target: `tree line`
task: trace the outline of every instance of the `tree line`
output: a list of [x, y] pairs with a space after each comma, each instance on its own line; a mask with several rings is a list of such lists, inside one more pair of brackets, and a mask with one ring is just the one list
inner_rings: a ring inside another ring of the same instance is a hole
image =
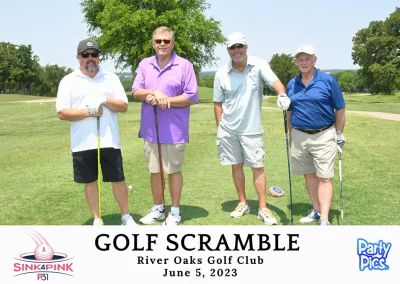
[[39, 57], [33, 54], [32, 47], [31, 45], [18, 45], [7, 42], [0, 42], [0, 93], [4, 94], [9, 93], [15, 93], [45, 96], [56, 96], [58, 85], [63, 77], [73, 71], [71, 68], [62, 67], [55, 64], [54, 65], [48, 64], [44, 67], [39, 64]]
[[[274, 54], [269, 62], [271, 68], [284, 85], [286, 87], [290, 79], [298, 75], [299, 71], [294, 61], [294, 57], [290, 54]], [[336, 79], [341, 88], [342, 92], [348, 93], [357, 92], [368, 92], [368, 87], [365, 83], [365, 81], [362, 77], [362, 72], [359, 70], [346, 70], [332, 73], [331, 73]], [[213, 88], [214, 75], [208, 74], [204, 76], [200, 76], [199, 81], [199, 86]], [[264, 94], [275, 95], [272, 89], [268, 87], [264, 87]]]

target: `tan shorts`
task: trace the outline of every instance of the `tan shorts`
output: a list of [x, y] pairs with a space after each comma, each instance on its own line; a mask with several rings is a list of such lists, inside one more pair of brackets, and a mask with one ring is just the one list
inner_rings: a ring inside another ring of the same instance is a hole
[[336, 131], [334, 126], [333, 126], [326, 130], [316, 134], [308, 134], [300, 131], [293, 128], [291, 135], [292, 136], [291, 153], [293, 172], [294, 175], [303, 175], [312, 173], [316, 173], [316, 176], [323, 178], [330, 178], [334, 176], [334, 164], [336, 156], [337, 147], [336, 136]]
[[[163, 171], [168, 174], [172, 174], [178, 172], [180, 172], [182, 167], [185, 156], [186, 148], [186, 143], [182, 144], [161, 144], [161, 153], [163, 164]], [[158, 148], [158, 144], [146, 141], [144, 143], [144, 154], [147, 162], [147, 166], [151, 174], [152, 173], [160, 173], [159, 157]]]
[[264, 167], [265, 153], [264, 148], [264, 144], [262, 134], [250, 135], [238, 135], [232, 132], [227, 130], [224, 126], [220, 124], [218, 128], [217, 139], [217, 144], [220, 161], [221, 165], [234, 165], [244, 163], [244, 166], [255, 168], [260, 168]]

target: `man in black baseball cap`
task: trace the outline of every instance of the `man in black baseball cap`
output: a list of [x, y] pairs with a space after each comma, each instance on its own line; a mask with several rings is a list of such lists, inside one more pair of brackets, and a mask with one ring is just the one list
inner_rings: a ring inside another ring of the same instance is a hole
[[70, 121], [70, 128], [72, 160], [74, 176], [74, 182], [84, 185], [85, 195], [91, 212], [93, 216], [93, 225], [104, 225], [101, 214], [100, 181], [101, 183], [100, 170], [102, 174], [102, 182], [111, 182], [114, 196], [120, 208], [121, 214], [121, 225], [137, 225], [129, 213], [128, 191], [124, 173], [117, 113], [126, 112], [128, 108], [128, 100], [123, 87], [117, 75], [102, 69], [100, 65], [100, 49], [98, 44], [89, 38], [79, 42], [76, 57], [80, 66], [62, 79], [58, 88], [56, 106], [58, 117], [62, 120]]
[[100, 49], [98, 44], [94, 41], [90, 39], [86, 39], [81, 41], [80, 41], [77, 48], [77, 53], [79, 54], [84, 51], [88, 49], [94, 49], [100, 52]]

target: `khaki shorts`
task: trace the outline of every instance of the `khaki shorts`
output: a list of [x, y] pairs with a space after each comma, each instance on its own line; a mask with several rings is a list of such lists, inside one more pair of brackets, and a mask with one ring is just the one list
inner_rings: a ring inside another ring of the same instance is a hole
[[217, 139], [217, 146], [221, 165], [234, 165], [244, 163], [244, 166], [255, 168], [260, 168], [264, 167], [264, 161], [265, 157], [264, 144], [262, 134], [250, 135], [238, 135], [234, 133], [227, 130], [224, 126], [220, 125], [218, 128]]
[[336, 131], [334, 126], [333, 126], [326, 130], [316, 134], [308, 134], [300, 131], [293, 128], [291, 134], [292, 138], [291, 151], [291, 157], [294, 175], [303, 175], [312, 173], [316, 173], [316, 176], [323, 178], [330, 178], [334, 176], [334, 164], [336, 156], [337, 147], [336, 136]]
[[[163, 171], [168, 174], [172, 174], [178, 172], [180, 172], [182, 167], [185, 156], [186, 148], [186, 143], [182, 144], [161, 144], [161, 154], [163, 162]], [[158, 148], [158, 144], [156, 143], [145, 141], [144, 144], [144, 154], [147, 162], [147, 166], [151, 174], [152, 173], [160, 173], [159, 157]]]

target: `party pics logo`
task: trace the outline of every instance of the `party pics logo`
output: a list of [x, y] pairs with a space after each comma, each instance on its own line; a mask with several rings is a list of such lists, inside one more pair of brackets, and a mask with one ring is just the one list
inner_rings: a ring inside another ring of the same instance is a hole
[[29, 229], [28, 234], [34, 242], [36, 246], [33, 252], [22, 253], [19, 258], [14, 258], [16, 261], [13, 266], [13, 270], [15, 274], [14, 277], [24, 275], [36, 275], [37, 280], [47, 281], [51, 278], [50, 275], [55, 274], [69, 276], [73, 277], [73, 263], [69, 257], [64, 253], [55, 252], [47, 240], [35, 230]]
[[359, 256], [359, 267], [360, 271], [364, 271], [365, 269], [374, 270], [389, 270], [389, 266], [387, 264], [387, 260], [389, 252], [392, 246], [390, 242], [385, 243], [381, 240], [378, 241], [378, 243], [373, 243], [361, 238], [357, 239], [357, 253]]

